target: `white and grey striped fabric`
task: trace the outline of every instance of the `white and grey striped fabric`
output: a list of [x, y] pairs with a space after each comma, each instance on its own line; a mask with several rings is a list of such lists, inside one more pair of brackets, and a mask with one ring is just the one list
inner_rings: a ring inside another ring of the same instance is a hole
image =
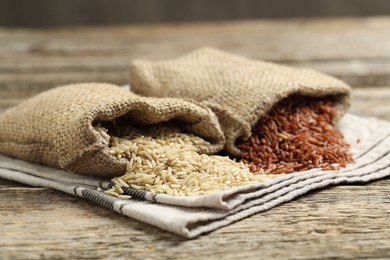
[[156, 194], [129, 189], [125, 192], [133, 197], [129, 201], [106, 195], [96, 189], [100, 187], [104, 189], [110, 187], [110, 181], [96, 178], [77, 175], [71, 173], [41, 165], [34, 164], [0, 155], [0, 177], [39, 187], [50, 187], [91, 201], [127, 216], [178, 234], [188, 238], [192, 238], [227, 225], [256, 213], [264, 211], [295, 198], [312, 190], [344, 183], [366, 182], [390, 176], [390, 122], [347, 114], [338, 126], [351, 145], [356, 162], [339, 171], [323, 171], [316, 169], [284, 175], [271, 179], [264, 183], [248, 185], [205, 196], [187, 197], [178, 197], [162, 194]]

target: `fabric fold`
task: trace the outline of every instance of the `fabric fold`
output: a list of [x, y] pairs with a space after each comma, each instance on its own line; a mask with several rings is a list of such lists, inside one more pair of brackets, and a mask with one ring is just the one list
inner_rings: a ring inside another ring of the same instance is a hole
[[289, 201], [310, 191], [343, 183], [363, 183], [390, 176], [390, 122], [347, 114], [338, 125], [352, 146], [352, 151], [356, 159], [356, 164], [349, 164], [346, 168], [336, 171], [323, 171], [315, 169], [309, 171], [277, 176], [264, 183], [248, 185], [205, 196], [185, 197], [176, 197], [163, 194], [158, 194], [153, 197], [134, 198], [129, 200], [121, 199], [104, 194], [99, 188], [110, 182], [108, 179], [76, 175], [65, 171], [23, 161], [0, 154], [0, 177], [38, 187], [48, 187], [89, 200], [116, 212], [188, 238], [192, 238], [219, 228], [249, 216], [269, 209], [278, 205]]

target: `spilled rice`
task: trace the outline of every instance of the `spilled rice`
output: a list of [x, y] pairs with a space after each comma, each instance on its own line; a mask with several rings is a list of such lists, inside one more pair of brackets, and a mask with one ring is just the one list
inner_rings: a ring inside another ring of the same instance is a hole
[[315, 98], [309, 98], [295, 95], [287, 98], [278, 103], [258, 124], [253, 131], [252, 135], [247, 141], [241, 142], [238, 146], [243, 153], [242, 160], [250, 169], [253, 172], [277, 174], [308, 170], [314, 168], [320, 168], [324, 170], [334, 170], [339, 168], [346, 167], [346, 164], [354, 161], [350, 152], [350, 146], [344, 139], [342, 134], [333, 123], [336, 111], [331, 100], [327, 100]]
[[201, 154], [197, 153], [197, 145], [207, 145], [208, 142], [199, 137], [189, 134], [180, 132], [167, 126], [153, 127], [147, 131], [140, 132], [136, 129], [130, 129], [130, 134], [120, 138], [107, 133], [107, 129], [101, 126], [96, 126], [95, 129], [109, 144], [111, 154], [119, 159], [127, 161], [126, 173], [122, 176], [112, 179], [114, 186], [105, 193], [116, 196], [123, 196], [124, 189], [129, 188], [167, 194], [177, 196], [186, 196], [205, 195], [243, 185], [261, 182], [268, 178], [263, 174], [255, 175], [249, 171], [248, 167], [241, 162], [237, 162], [223, 156]]

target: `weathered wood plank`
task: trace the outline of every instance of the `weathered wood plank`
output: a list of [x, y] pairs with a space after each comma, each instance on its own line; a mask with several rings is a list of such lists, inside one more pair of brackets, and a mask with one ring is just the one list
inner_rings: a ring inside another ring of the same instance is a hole
[[390, 108], [389, 104], [390, 96], [390, 86], [386, 87], [378, 88], [355, 89], [352, 91], [350, 112], [361, 115], [370, 116], [374, 116], [386, 120], [390, 120]]
[[51, 54], [60, 53], [68, 55], [93, 54], [131, 53], [133, 57], [170, 57], [193, 49], [200, 46], [213, 46], [242, 54], [254, 54], [255, 58], [283, 61], [371, 58], [381, 58], [390, 57], [390, 33], [388, 29], [390, 24], [390, 17], [377, 17], [376, 18], [308, 19], [273, 20], [205, 23], [187, 24], [173, 24], [145, 26], [130, 26], [83, 28], [68, 28], [53, 30], [0, 30], [0, 52], [10, 53], [31, 52]]
[[[211, 46], [235, 53], [258, 59], [262, 59], [284, 63], [295, 66], [311, 67], [338, 77], [357, 87], [390, 85], [389, 67], [390, 53], [390, 18], [382, 17], [360, 19], [349, 18], [339, 19], [299, 19], [280, 21], [266, 21], [223, 22], [192, 24], [174, 24], [141, 26], [101, 27], [48, 30], [12, 30], [0, 29], [0, 74], [6, 74], [5, 78], [0, 78], [0, 88], [9, 86], [11, 84], [17, 88], [30, 87], [37, 83], [35, 74], [52, 76], [59, 79], [66, 71], [69, 75], [69, 81], [105, 81], [116, 78], [116, 82], [126, 81], [128, 61], [135, 58], [149, 58], [154, 59], [171, 58], [202, 46]], [[22, 78], [30, 78], [31, 82]], [[61, 84], [65, 81], [57, 80]]]
[[[0, 66], [0, 88], [12, 86], [16, 88], [30, 88], [37, 84], [44, 84], [35, 79], [43, 79], [42, 75], [47, 75], [53, 78], [62, 78], [67, 74], [68, 80], [79, 81], [87, 80], [92, 81], [102, 81], [113, 80], [117, 82], [123, 82], [127, 81], [127, 72], [129, 61], [133, 59], [131, 53], [127, 53], [123, 55], [113, 54], [101, 54], [97, 56], [84, 55], [72, 56], [55, 55], [49, 56], [43, 54], [37, 55], [33, 54], [13, 55], [0, 55], [3, 62]], [[311, 68], [337, 77], [345, 81], [354, 87], [365, 87], [390, 85], [390, 58], [386, 59], [380, 59], [333, 60], [307, 61], [291, 61], [282, 63], [290, 66]], [[252, 58], [256, 53], [252, 53], [247, 55]], [[178, 56], [172, 55], [171, 58]], [[146, 57], [151, 54], [145, 54]]]
[[292, 66], [310, 68], [336, 77], [344, 81], [349, 84], [354, 88], [363, 88], [375, 86], [390, 86], [390, 59], [347, 59], [345, 60], [331, 60], [296, 62], [292, 61], [285, 64]]
[[56, 86], [67, 84], [85, 82], [109, 82], [115, 84], [126, 84], [128, 81], [128, 72], [125, 70], [112, 72], [110, 71], [102, 71], [76, 72], [66, 72], [68, 71], [49, 73], [14, 73], [0, 74], [0, 91], [9, 93], [12, 97], [21, 96], [24, 94], [37, 93], [43, 90], [47, 90]]
[[[187, 241], [177, 236], [142, 223], [119, 215], [80, 199], [55, 191], [44, 189], [1, 189], [0, 201], [6, 201], [12, 197], [12, 203], [1, 203], [0, 208], [0, 226], [2, 234], [0, 255], [4, 258], [20, 259], [25, 258], [33, 259], [54, 257], [67, 258], [102, 258], [127, 257], [155, 259], [205, 258], [220, 259], [237, 259], [237, 257], [262, 258], [274, 257], [279, 259], [294, 258], [307, 259], [340, 257], [355, 258], [360, 257], [367, 258], [388, 257], [390, 253], [390, 227], [388, 223], [390, 196], [390, 180], [386, 179], [362, 186], [356, 185], [340, 186], [327, 190], [316, 191], [266, 212], [258, 214], [196, 239]], [[376, 185], [382, 182], [386, 185]]]

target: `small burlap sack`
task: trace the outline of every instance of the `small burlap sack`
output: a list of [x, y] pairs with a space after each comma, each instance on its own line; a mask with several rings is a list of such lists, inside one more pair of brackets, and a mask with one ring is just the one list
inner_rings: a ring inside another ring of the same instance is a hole
[[134, 125], [147, 125], [170, 121], [180, 126], [185, 131], [197, 134], [210, 142], [211, 146], [198, 147], [203, 153], [214, 153], [222, 149], [224, 144], [223, 135], [215, 115], [209, 108], [175, 98], [153, 98], [141, 97], [114, 85], [109, 84], [88, 83], [70, 85], [56, 88], [40, 94], [0, 114], [0, 152], [9, 155], [28, 161], [41, 163], [68, 170], [76, 173], [109, 177], [121, 175], [125, 172], [126, 160], [119, 160], [110, 154], [108, 144], [93, 127], [96, 123], [112, 120], [119, 117]]
[[316, 97], [329, 96], [333, 98], [338, 112], [335, 122], [346, 112], [349, 106], [349, 99], [350, 87], [341, 81], [313, 70], [292, 68], [262, 61], [251, 60], [240, 56], [230, 54], [211, 48], [203, 48], [173, 60], [157, 61], [135, 60], [130, 64], [130, 87], [136, 93], [148, 96], [161, 97], [174, 97], [194, 100], [210, 107], [217, 115], [226, 139], [226, 150], [232, 155], [240, 155], [240, 151], [235, 145], [237, 140], [245, 140], [250, 137], [252, 127], [278, 102], [289, 95], [296, 94]]

